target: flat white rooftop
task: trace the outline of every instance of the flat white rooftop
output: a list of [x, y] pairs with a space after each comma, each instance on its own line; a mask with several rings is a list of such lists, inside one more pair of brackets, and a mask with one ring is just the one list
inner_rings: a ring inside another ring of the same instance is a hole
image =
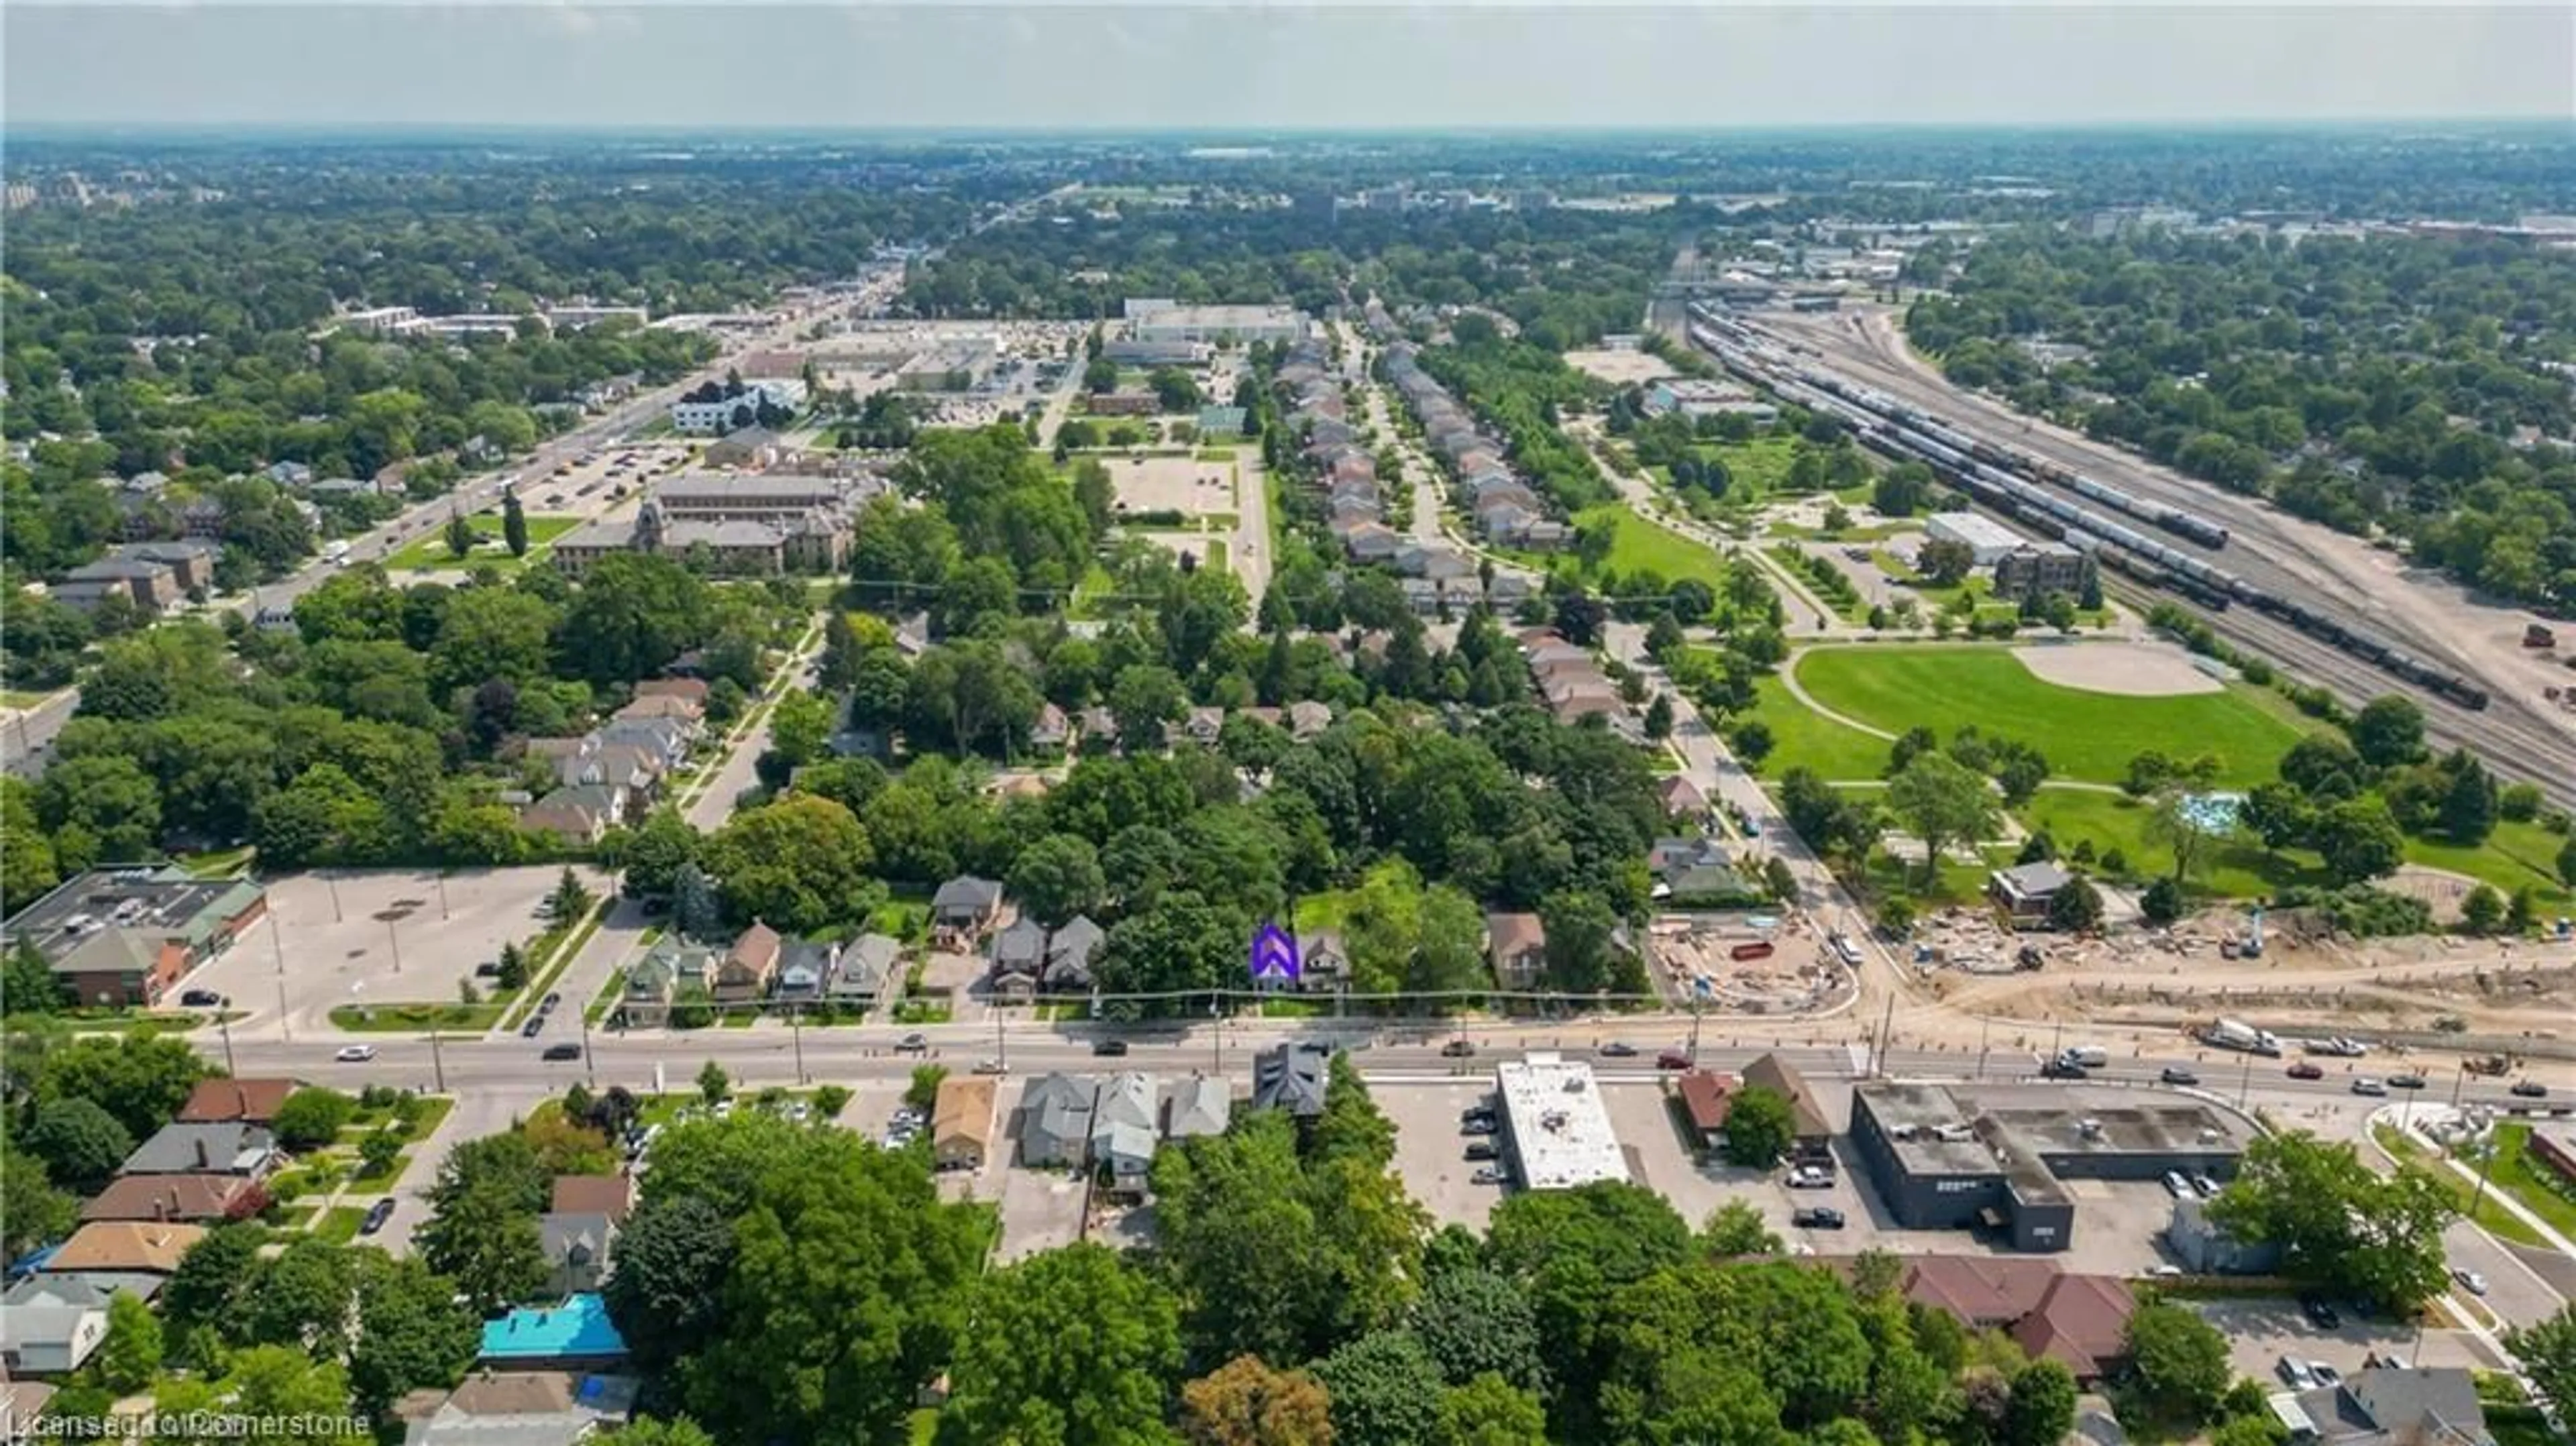
[[1930, 537], [1965, 543], [1980, 554], [1979, 562], [1990, 561], [1989, 553], [2008, 552], [2026, 543], [2027, 539], [1998, 522], [1979, 514], [1963, 512], [1946, 512], [1929, 515], [1925, 525]]
[[1554, 1052], [1531, 1052], [1523, 1060], [1499, 1063], [1496, 1076], [1503, 1117], [1524, 1189], [1567, 1189], [1598, 1181], [1629, 1181], [1629, 1172], [1588, 1063], [1565, 1060]]

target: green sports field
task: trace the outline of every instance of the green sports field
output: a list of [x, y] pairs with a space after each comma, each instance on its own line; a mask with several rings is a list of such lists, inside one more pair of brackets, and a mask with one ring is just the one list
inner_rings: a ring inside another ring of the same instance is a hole
[[1778, 778], [1795, 768], [1806, 767], [1828, 781], [1869, 780], [1881, 777], [1890, 755], [1891, 743], [1813, 712], [1792, 697], [1777, 677], [1763, 674], [1755, 679], [1757, 705], [1752, 717], [1764, 723], [1773, 733], [1774, 749], [1757, 770], [1766, 778]]
[[1900, 649], [1833, 648], [1810, 651], [1792, 662], [1798, 682], [1820, 705], [1845, 717], [1894, 732], [1927, 725], [1944, 739], [1972, 724], [1988, 735], [2019, 737], [2042, 750], [2058, 778], [2119, 782], [2131, 757], [2151, 748], [2183, 758], [2209, 752], [2221, 759], [2221, 784], [2243, 787], [2273, 776], [2278, 759], [2301, 735], [2298, 729], [2265, 707], [2244, 684], [2216, 693], [2155, 697], [2125, 696], [2068, 688], [2040, 681], [2005, 647], [1908, 647]]
[[555, 538], [579, 525], [580, 519], [566, 516], [527, 515], [530, 550], [526, 559], [512, 557], [502, 543], [502, 521], [496, 513], [470, 515], [468, 522], [478, 536], [475, 548], [463, 559], [456, 558], [447, 545], [443, 526], [396, 553], [386, 564], [388, 572], [459, 570], [464, 572], [489, 565], [507, 573], [541, 557]]

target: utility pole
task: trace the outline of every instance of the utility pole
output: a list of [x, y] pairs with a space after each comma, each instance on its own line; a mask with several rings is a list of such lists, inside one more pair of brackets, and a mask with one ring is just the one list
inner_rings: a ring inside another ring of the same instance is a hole
[[442, 921], [448, 920], [451, 916], [445, 886], [445, 870], [434, 875], [440, 904]]
[[394, 972], [398, 975], [402, 972], [400, 958], [397, 926], [393, 918], [388, 918], [386, 924], [394, 968]]
[[801, 1045], [801, 1008], [791, 1004], [790, 1009], [791, 1037], [793, 1047], [797, 1082], [800, 1087], [808, 1081], [802, 1058]]
[[589, 1035], [587, 1013], [586, 1009], [576, 1017], [579, 1024], [586, 1083], [593, 1087], [596, 1086], [595, 1064]]
[[434, 1080], [436, 1091], [442, 1094], [446, 1092], [443, 1068], [443, 1056], [441, 1048], [441, 1034], [435, 1023], [435, 1014], [433, 1014], [430, 1041], [433, 1057]]
[[1007, 1074], [1007, 1038], [1003, 1015], [997, 1010], [994, 1014], [996, 1032], [997, 1062]]
[[1980, 1016], [1980, 1040], [1979, 1055], [1976, 1078], [1982, 1082], [1988, 1060], [1988, 1047], [1991, 1022], [1990, 1018]]
[[2245, 1056], [2240, 1084], [2240, 1091], [2237, 1105], [2240, 1110], [2245, 1109], [2250, 1091], [2250, 1078], [2253, 1055], [2249, 1052]]
[[237, 1075], [231, 1038], [229, 1032], [230, 996], [224, 996], [219, 1003], [218, 1020], [226, 1062], [226, 1074]]
[[1894, 996], [1891, 992], [1885, 1002], [1878, 1042], [1878, 1056], [1876, 1074], [1883, 1079], [1889, 1073], [1888, 1058], [1892, 1029], [1892, 1015]]

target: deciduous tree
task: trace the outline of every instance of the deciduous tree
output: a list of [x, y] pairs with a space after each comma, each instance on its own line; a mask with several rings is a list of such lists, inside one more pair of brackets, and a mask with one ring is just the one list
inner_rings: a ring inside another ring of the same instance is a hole
[[1791, 1101], [1777, 1090], [1753, 1084], [1739, 1089], [1730, 1100], [1724, 1131], [1727, 1161], [1741, 1167], [1769, 1169], [1783, 1159], [1794, 1142], [1795, 1130]]
[[1016, 1440], [1057, 1442], [1065, 1446], [1154, 1446], [1170, 1440], [1164, 1424], [1167, 1379], [1182, 1357], [1173, 1297], [1101, 1245], [1081, 1243], [1039, 1253], [986, 1277], [978, 1288], [973, 1330], [965, 1335], [950, 1371], [951, 1395], [940, 1421], [940, 1441], [958, 1446]]
[[1192, 1446], [1333, 1446], [1328, 1391], [1308, 1371], [1277, 1371], [1256, 1356], [1246, 1354], [1181, 1387], [1181, 1433]]

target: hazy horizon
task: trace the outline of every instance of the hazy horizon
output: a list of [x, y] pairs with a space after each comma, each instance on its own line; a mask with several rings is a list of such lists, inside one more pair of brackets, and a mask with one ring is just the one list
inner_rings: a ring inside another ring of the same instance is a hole
[[1888, 7], [1521, 5], [1416, 9], [1265, 5], [767, 6], [10, 4], [0, 11], [7, 125], [32, 131], [144, 129], [685, 133], [1202, 135], [1636, 133], [1866, 129], [2195, 128], [2504, 124], [2576, 120], [2576, 7], [2538, 4]]

